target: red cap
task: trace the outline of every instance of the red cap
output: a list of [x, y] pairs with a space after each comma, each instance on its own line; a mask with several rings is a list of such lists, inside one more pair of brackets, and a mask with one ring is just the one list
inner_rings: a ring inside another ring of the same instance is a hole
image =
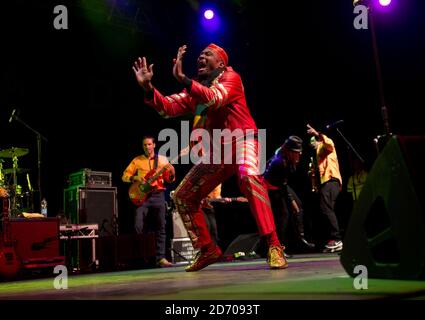
[[228, 56], [225, 50], [213, 43], [212, 43], [207, 46], [207, 48], [208, 48], [214, 52], [223, 62], [226, 67], [228, 63]]

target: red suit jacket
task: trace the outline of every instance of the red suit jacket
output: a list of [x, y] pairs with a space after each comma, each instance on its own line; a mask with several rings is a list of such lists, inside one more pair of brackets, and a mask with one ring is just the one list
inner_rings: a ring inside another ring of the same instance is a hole
[[175, 117], [190, 113], [195, 114], [196, 108], [199, 104], [203, 105], [207, 107], [205, 115], [201, 126], [210, 131], [213, 129], [228, 129], [232, 131], [236, 129], [241, 129], [244, 131], [251, 128], [255, 134], [258, 130], [247, 106], [242, 81], [239, 75], [231, 67], [227, 67], [216, 79], [214, 79], [210, 87], [203, 86], [193, 79], [189, 94], [185, 88], [181, 93], [163, 96], [158, 90], [154, 89], [154, 94], [152, 99], [144, 101], [149, 105], [159, 112], [163, 117]]

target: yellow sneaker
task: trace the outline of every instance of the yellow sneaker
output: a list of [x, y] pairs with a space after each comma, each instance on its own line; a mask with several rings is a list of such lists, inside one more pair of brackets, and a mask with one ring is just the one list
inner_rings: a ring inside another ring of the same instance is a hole
[[280, 246], [270, 246], [268, 252], [268, 254], [267, 261], [270, 267], [270, 269], [283, 269], [288, 267], [288, 263], [284, 255], [284, 247]]
[[203, 252], [202, 251], [202, 250], [198, 252], [192, 264], [185, 268], [186, 273], [187, 272], [191, 272], [200, 270], [206, 267], [211, 264], [212, 264], [221, 260], [222, 256], [222, 252], [218, 246], [217, 245], [214, 249], [214, 250]]

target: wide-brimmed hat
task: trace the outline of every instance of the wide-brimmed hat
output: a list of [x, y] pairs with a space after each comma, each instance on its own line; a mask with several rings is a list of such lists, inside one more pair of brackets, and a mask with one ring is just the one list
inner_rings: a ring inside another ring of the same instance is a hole
[[297, 152], [302, 152], [302, 145], [303, 141], [300, 137], [296, 136], [291, 136], [287, 138], [282, 146], [283, 147], [289, 150]]

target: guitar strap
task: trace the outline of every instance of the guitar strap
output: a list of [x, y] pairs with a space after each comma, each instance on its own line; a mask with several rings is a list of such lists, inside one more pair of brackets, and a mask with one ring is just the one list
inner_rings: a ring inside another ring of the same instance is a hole
[[155, 154], [154, 157], [154, 169], [157, 169], [158, 165], [158, 154]]

